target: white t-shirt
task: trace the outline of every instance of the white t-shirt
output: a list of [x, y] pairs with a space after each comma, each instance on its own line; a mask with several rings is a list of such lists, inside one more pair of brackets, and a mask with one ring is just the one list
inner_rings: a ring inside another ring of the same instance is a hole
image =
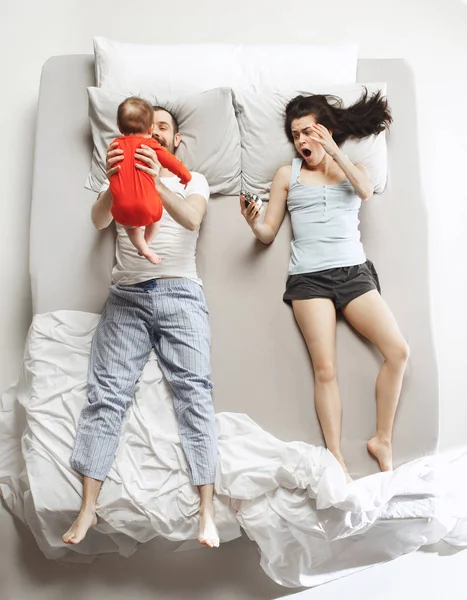
[[[162, 259], [158, 265], [153, 264], [143, 257], [139, 256], [137, 250], [130, 241], [124, 227], [117, 223], [116, 259], [117, 263], [112, 272], [112, 280], [113, 284], [130, 285], [157, 278], [185, 277], [202, 285], [196, 269], [196, 248], [199, 235], [199, 228], [193, 231], [186, 229], [174, 220], [164, 208], [159, 230], [151, 243], [151, 247]], [[192, 178], [185, 188], [177, 176], [161, 178], [161, 182], [172, 191], [185, 199], [190, 195], [195, 194], [203, 196], [208, 203], [210, 193], [208, 183], [204, 176], [192, 171]], [[101, 188], [101, 192], [105, 191], [110, 186], [107, 181]]]

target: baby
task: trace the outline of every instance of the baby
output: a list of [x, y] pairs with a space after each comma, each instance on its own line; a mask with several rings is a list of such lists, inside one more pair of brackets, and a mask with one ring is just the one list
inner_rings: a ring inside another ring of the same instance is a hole
[[154, 150], [161, 165], [177, 176], [185, 186], [191, 179], [191, 173], [180, 161], [160, 144], [152, 138], [154, 111], [150, 103], [138, 97], [129, 97], [118, 106], [117, 124], [122, 136], [114, 140], [124, 152], [124, 158], [120, 163], [120, 170], [110, 178], [110, 188], [113, 199], [111, 211], [115, 221], [123, 225], [138, 253], [155, 265], [162, 259], [148, 247], [158, 230], [163, 210], [162, 202], [150, 175], [134, 166], [138, 164], [146, 164], [134, 157], [138, 147], [144, 144]]

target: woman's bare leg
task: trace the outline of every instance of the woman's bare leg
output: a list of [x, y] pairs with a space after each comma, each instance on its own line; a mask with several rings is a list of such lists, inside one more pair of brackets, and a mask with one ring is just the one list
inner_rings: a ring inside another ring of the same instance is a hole
[[336, 458], [343, 468], [348, 479], [350, 479], [341, 451], [341, 431], [342, 409], [337, 379], [336, 364], [336, 311], [332, 300], [318, 298], [320, 299], [298, 300], [293, 301], [294, 314], [308, 348], [314, 369], [314, 378], [315, 406], [327, 447]]
[[376, 435], [368, 441], [368, 450], [378, 461], [382, 471], [392, 470], [393, 466], [392, 451], [392, 436], [395, 416], [399, 400], [404, 373], [409, 356], [409, 348], [399, 328], [395, 319], [385, 301], [377, 291], [373, 290], [357, 298], [348, 304], [342, 311], [344, 316], [357, 331], [375, 345], [384, 357], [384, 361], [377, 378], [376, 386], [377, 416]]

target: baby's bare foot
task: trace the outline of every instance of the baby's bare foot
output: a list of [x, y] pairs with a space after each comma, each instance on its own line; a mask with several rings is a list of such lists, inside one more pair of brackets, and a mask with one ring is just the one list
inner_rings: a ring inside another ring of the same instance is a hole
[[63, 542], [70, 544], [78, 544], [84, 539], [89, 529], [97, 525], [97, 519], [95, 510], [91, 509], [82, 509], [77, 518], [70, 528], [62, 537]]
[[139, 252], [138, 254], [146, 259], [153, 264], [159, 264], [162, 260], [160, 256], [159, 256], [155, 253], [151, 251], [147, 252]]
[[367, 442], [367, 446], [368, 450], [378, 461], [381, 471], [392, 471], [393, 469], [392, 446], [391, 442], [378, 437], [379, 436], [375, 436]]

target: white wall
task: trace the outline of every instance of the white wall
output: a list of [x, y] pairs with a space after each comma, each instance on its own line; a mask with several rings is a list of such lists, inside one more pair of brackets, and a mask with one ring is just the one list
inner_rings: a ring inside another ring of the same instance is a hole
[[92, 36], [97, 34], [125, 41], [154, 42], [191, 42], [326, 43], [359, 42], [361, 57], [404, 57], [413, 66], [416, 76], [423, 182], [430, 213], [434, 328], [437, 341], [441, 381], [441, 443], [443, 447], [462, 444], [466, 438], [467, 397], [463, 383], [467, 367], [466, 265], [467, 213], [467, 181], [465, 177], [467, 153], [467, 5], [460, 0], [393, 0], [384, 3], [377, 0], [303, 0], [235, 1], [207, 0], [166, 2], [146, 0], [131, 3], [126, 0], [0, 0], [0, 74], [8, 84], [1, 97], [0, 126], [4, 142], [0, 148], [2, 233], [0, 237], [0, 268], [2, 287], [0, 298], [0, 391], [16, 378], [30, 317], [30, 295], [28, 279], [28, 234], [35, 112], [41, 67], [51, 55], [92, 52]]

